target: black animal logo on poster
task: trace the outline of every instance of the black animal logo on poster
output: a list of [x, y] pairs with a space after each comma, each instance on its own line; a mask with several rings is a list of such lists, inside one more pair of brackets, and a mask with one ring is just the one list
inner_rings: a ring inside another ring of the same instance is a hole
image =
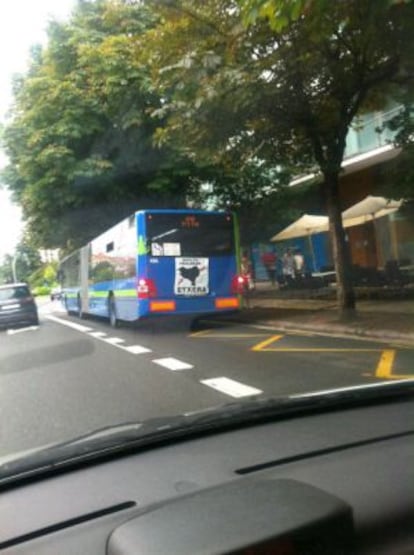
[[208, 262], [202, 259], [182, 259], [177, 261], [176, 272], [176, 294], [189, 295], [203, 295], [208, 294]]
[[195, 287], [197, 278], [200, 274], [200, 269], [196, 266], [194, 266], [189, 268], [185, 267], [181, 267], [179, 268], [180, 274], [182, 278], [190, 281], [193, 287], [194, 285]]

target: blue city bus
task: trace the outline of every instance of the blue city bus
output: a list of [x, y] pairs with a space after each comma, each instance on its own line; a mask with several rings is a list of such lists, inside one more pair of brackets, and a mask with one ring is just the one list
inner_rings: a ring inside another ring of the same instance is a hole
[[64, 304], [68, 313], [74, 313], [81, 317], [86, 314], [108, 318], [114, 327], [120, 321], [133, 321], [157, 315], [197, 315], [233, 311], [239, 309], [241, 288], [238, 227], [235, 215], [227, 212], [183, 209], [179, 210], [143, 210], [135, 213], [61, 261], [59, 273], [62, 286]]

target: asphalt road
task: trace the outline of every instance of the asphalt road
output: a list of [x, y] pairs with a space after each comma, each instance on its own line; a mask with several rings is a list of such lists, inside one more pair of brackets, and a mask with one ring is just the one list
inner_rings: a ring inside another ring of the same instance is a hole
[[81, 320], [67, 316], [58, 302], [44, 304], [40, 311], [41, 325], [36, 328], [13, 329], [0, 332], [0, 456], [70, 439], [90, 431], [115, 424], [197, 411], [254, 396], [276, 396], [315, 391], [413, 376], [414, 350], [398, 345], [307, 334], [287, 334], [267, 327], [206, 321], [196, 330], [188, 328], [187, 322], [169, 320], [163, 323], [113, 329], [103, 320]]

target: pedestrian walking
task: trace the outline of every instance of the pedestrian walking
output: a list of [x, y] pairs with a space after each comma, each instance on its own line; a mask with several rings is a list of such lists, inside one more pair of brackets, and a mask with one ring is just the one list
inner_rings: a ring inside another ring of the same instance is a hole
[[293, 259], [294, 257], [294, 271], [295, 277], [300, 279], [304, 276], [305, 266], [305, 262], [304, 257], [300, 249], [296, 249], [295, 252]]
[[284, 278], [287, 283], [294, 279], [295, 273], [295, 262], [293, 254], [292, 249], [288, 248], [284, 254], [282, 260], [282, 271]]
[[242, 289], [242, 294], [247, 307], [250, 307], [250, 300], [249, 293], [255, 289], [255, 285], [253, 280], [252, 269], [252, 264], [247, 252], [243, 252], [241, 259], [241, 264], [240, 268], [241, 272], [241, 276], [243, 280]]
[[261, 259], [266, 271], [268, 278], [273, 286], [275, 285], [276, 281], [276, 268], [277, 258], [276, 254], [272, 251], [267, 251], [262, 254]]

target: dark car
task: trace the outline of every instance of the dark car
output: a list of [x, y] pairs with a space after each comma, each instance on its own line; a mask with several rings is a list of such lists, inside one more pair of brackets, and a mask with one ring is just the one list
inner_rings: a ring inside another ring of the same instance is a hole
[[27, 284], [21, 283], [14, 283], [0, 286], [0, 326], [4, 327], [12, 324], [27, 323], [33, 325], [39, 325], [38, 313], [36, 304]]
[[50, 300], [52, 301], [57, 300], [61, 300], [62, 298], [62, 292], [61, 287], [56, 287], [51, 290], [50, 296]]

